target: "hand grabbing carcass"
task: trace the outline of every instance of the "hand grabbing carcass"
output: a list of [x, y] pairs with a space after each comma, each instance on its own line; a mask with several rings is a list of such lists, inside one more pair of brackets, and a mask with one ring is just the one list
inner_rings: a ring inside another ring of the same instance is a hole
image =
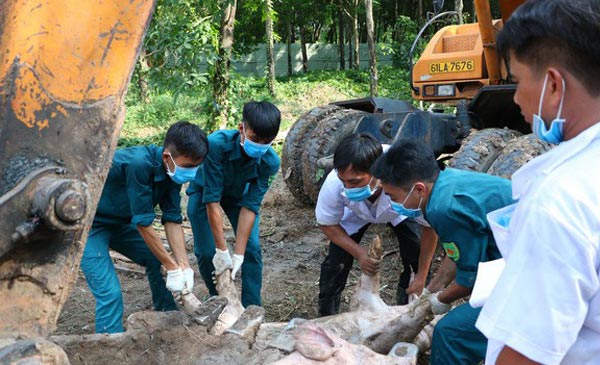
[[[345, 341], [349, 342], [345, 348], [354, 353], [358, 350], [350, 345], [363, 345], [379, 354], [388, 354], [396, 343], [415, 343], [421, 351], [426, 351], [429, 347], [434, 325], [441, 316], [434, 317], [429, 299], [429, 294], [425, 293], [408, 305], [400, 306], [389, 306], [385, 304], [379, 295], [380, 275], [376, 274], [372, 276], [362, 274], [351, 302], [351, 311], [326, 317], [309, 320], [320, 329], [312, 329], [312, 338], [319, 339], [311, 342], [304, 337], [301, 348], [306, 349], [311, 346], [318, 348], [327, 348], [325, 338], [330, 338], [330, 343], [340, 344]], [[288, 329], [283, 331], [281, 327], [270, 329], [274, 324], [266, 323], [261, 327], [261, 331], [266, 332], [271, 330], [280, 332], [270, 344], [270, 346], [286, 351], [297, 350], [293, 356], [297, 359], [299, 355], [310, 353], [299, 349], [298, 336], [291, 336]], [[370, 245], [369, 255], [379, 260], [382, 255], [381, 241], [377, 236]], [[300, 364], [311, 364], [314, 359], [309, 357], [310, 362], [300, 362]], [[332, 355], [327, 358], [333, 361], [337, 358]], [[332, 344], [332, 352], [338, 351]], [[406, 350], [406, 345], [401, 345]]]
[[[256, 335], [257, 349], [271, 347], [287, 353], [297, 350], [294, 358], [311, 352], [310, 347], [314, 346], [316, 352], [331, 352], [326, 363], [335, 364], [338, 358], [346, 353], [361, 353], [373, 357], [370, 350], [380, 354], [388, 354], [396, 343], [415, 343], [421, 352], [428, 349], [434, 325], [440, 316], [434, 317], [429, 299], [429, 294], [425, 293], [408, 305], [400, 306], [387, 306], [379, 295], [380, 274], [370, 276], [362, 274], [351, 302], [351, 311], [344, 313], [310, 320], [311, 325], [300, 332], [302, 341], [298, 343], [298, 336], [294, 334], [295, 329], [284, 323], [262, 323]], [[244, 311], [228, 269], [216, 276], [217, 288], [220, 296], [227, 298], [227, 305], [210, 331], [212, 335], [222, 334], [238, 320]], [[370, 245], [369, 255], [379, 260], [382, 255], [381, 240], [377, 236]], [[194, 310], [192, 305], [186, 311]], [[318, 361], [312, 358], [307, 358], [311, 361]], [[345, 349], [336, 356], [340, 349]], [[405, 351], [407, 345], [403, 345]]]

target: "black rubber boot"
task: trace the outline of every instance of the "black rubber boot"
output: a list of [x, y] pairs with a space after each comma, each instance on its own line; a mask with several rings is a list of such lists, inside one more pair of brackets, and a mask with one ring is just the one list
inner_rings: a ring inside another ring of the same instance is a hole
[[341, 295], [337, 297], [331, 297], [319, 299], [319, 317], [322, 317], [337, 314], [339, 313]]
[[408, 304], [408, 295], [406, 292], [406, 288], [402, 288], [401, 286], [398, 286], [396, 294], [396, 305], [404, 305]]

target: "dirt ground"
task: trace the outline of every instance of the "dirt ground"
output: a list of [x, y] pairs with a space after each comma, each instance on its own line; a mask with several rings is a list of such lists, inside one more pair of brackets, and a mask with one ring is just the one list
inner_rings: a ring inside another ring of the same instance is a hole
[[[261, 223], [260, 232], [264, 266], [262, 296], [267, 321], [287, 321], [296, 317], [311, 319], [317, 316], [318, 282], [321, 263], [326, 255], [328, 242], [316, 223], [314, 216], [314, 208], [303, 206], [297, 203], [287, 188], [279, 174], [266, 196], [261, 211]], [[62, 311], [55, 334], [88, 334], [94, 332], [94, 299], [80, 270], [76, 285]], [[115, 264], [121, 283], [124, 300], [124, 318], [128, 317], [131, 313], [152, 308], [149, 288], [142, 267], [116, 260]], [[381, 234], [385, 256], [383, 260], [381, 296], [387, 304], [394, 304], [396, 287], [401, 267], [401, 262], [397, 249], [397, 242], [386, 226], [371, 226], [362, 243], [368, 242], [374, 234]], [[192, 251], [193, 243], [189, 220], [184, 223], [189, 258], [196, 273], [194, 293], [202, 300], [207, 298], [208, 293], [204, 284], [198, 273], [195, 258]], [[359, 265], [355, 262], [342, 298], [342, 311], [346, 311], [360, 272]], [[233, 238], [233, 232], [227, 222], [226, 237]], [[158, 224], [159, 232], [164, 235]]]

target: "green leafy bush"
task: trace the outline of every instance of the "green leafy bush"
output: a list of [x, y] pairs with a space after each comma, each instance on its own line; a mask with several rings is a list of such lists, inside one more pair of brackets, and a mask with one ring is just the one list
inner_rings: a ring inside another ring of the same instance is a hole
[[[288, 77], [277, 78], [275, 99], [268, 94], [266, 79], [232, 73], [229, 94], [233, 113], [229, 121], [228, 128], [236, 128], [242, 117], [243, 104], [252, 100], [268, 100], [278, 106], [282, 112], [281, 131], [287, 130], [301, 114], [315, 107], [336, 101], [367, 97], [369, 92], [369, 74], [365, 71], [350, 70], [346, 71], [315, 71]], [[204, 87], [195, 92], [190, 92], [177, 95], [173, 92], [150, 94], [147, 102], [142, 102], [131, 89], [126, 101], [127, 109], [126, 118], [119, 143], [120, 147], [151, 143], [160, 144], [169, 125], [184, 118], [204, 128], [209, 120], [212, 100], [211, 87]], [[382, 67], [379, 74], [379, 84], [380, 96], [406, 100], [410, 100], [410, 91], [408, 83], [408, 74], [406, 70], [390, 67]], [[280, 152], [282, 141], [278, 140], [273, 146]]]

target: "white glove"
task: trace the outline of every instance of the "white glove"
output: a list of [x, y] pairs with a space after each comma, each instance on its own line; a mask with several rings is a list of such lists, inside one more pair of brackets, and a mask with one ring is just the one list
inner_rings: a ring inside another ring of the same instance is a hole
[[451, 304], [442, 303], [438, 298], [439, 292], [430, 296], [429, 300], [430, 300], [431, 305], [433, 314], [438, 315], [444, 314], [448, 312], [452, 307]]
[[217, 276], [224, 272], [224, 271], [233, 267], [231, 257], [228, 250], [221, 250], [217, 248], [214, 256], [212, 262], [215, 268], [215, 276]]
[[244, 260], [244, 255], [234, 254], [233, 255], [233, 266], [231, 274], [231, 279], [234, 280], [237, 273], [241, 267], [242, 264]]
[[184, 287], [185, 283], [183, 272], [180, 267], [175, 270], [167, 270], [167, 278], [166, 285], [167, 289], [173, 292], [176, 291], [182, 291]]
[[193, 290], [194, 282], [194, 272], [192, 268], [185, 268], [187, 269], [183, 270], [183, 273], [185, 284], [188, 290], [192, 291]]

